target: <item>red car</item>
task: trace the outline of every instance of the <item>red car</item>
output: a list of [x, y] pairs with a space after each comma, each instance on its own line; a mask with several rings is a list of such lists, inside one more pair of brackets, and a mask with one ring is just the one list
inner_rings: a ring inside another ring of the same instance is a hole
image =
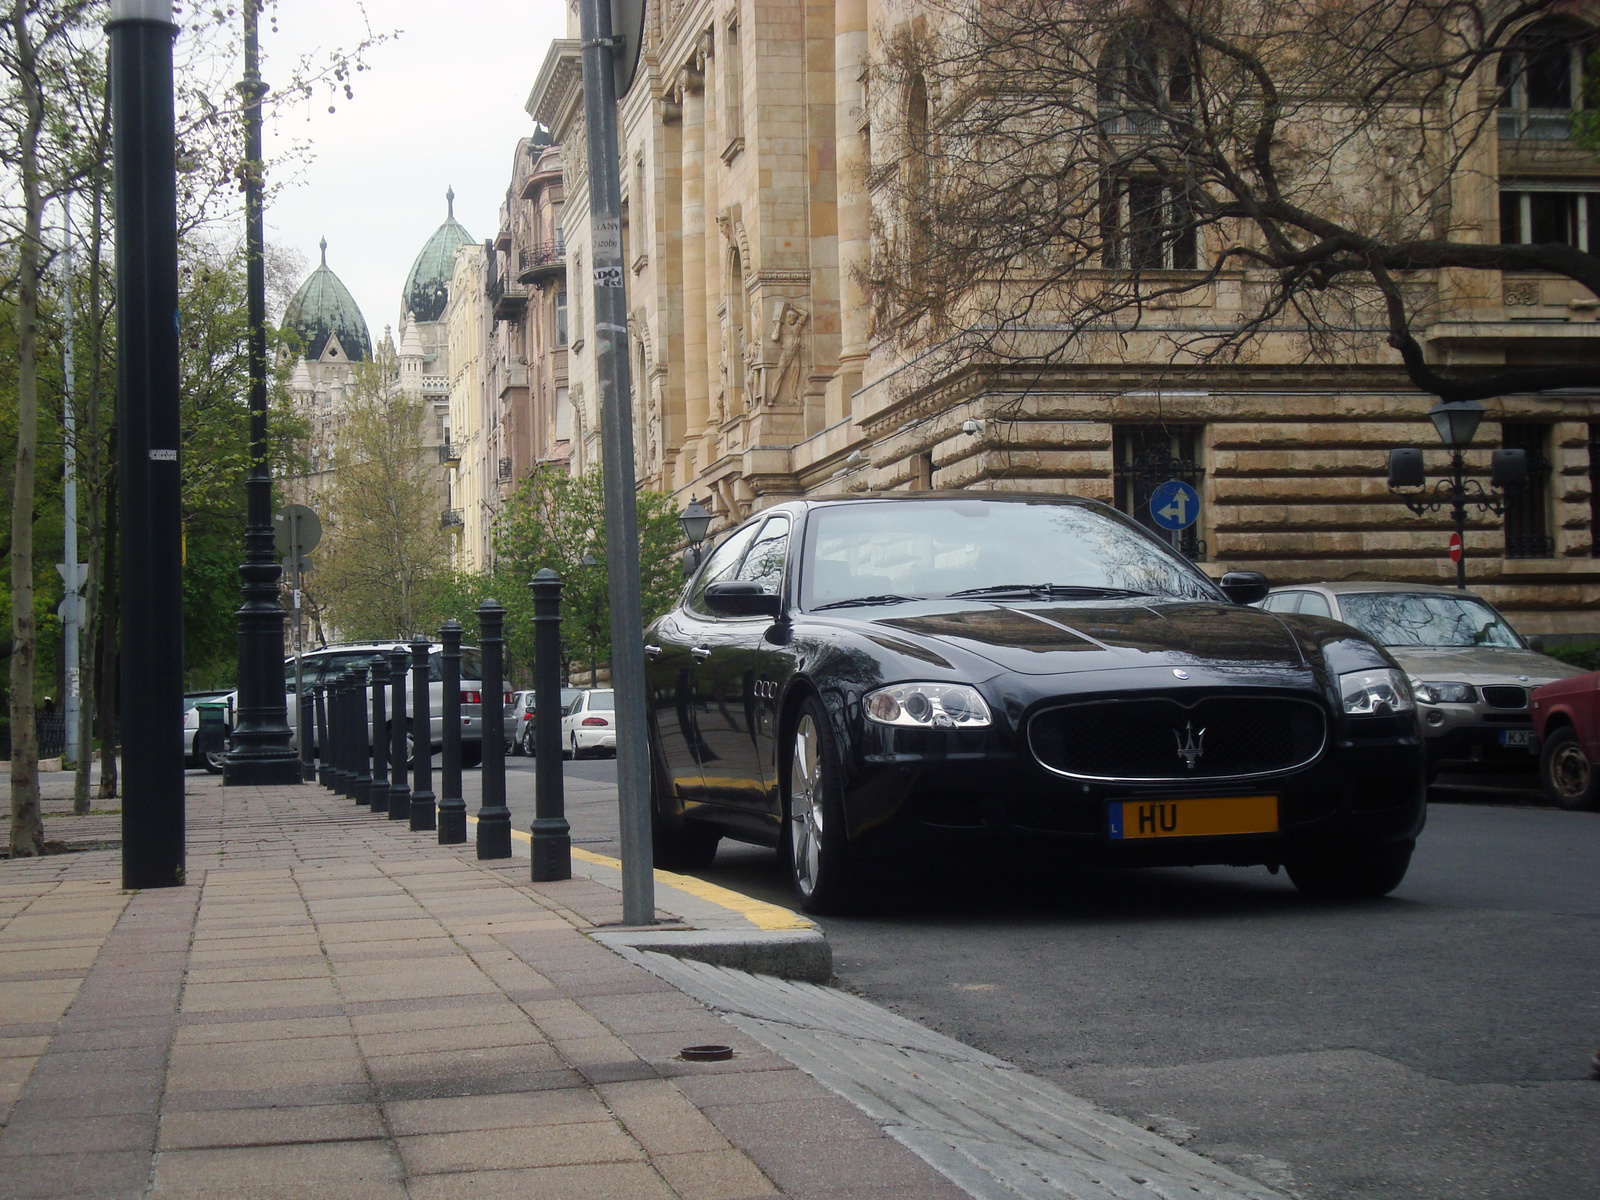
[[1594, 809], [1600, 790], [1600, 712], [1600, 670], [1546, 684], [1532, 691], [1531, 704], [1534, 733], [1540, 744], [1540, 778], [1547, 796], [1564, 810]]

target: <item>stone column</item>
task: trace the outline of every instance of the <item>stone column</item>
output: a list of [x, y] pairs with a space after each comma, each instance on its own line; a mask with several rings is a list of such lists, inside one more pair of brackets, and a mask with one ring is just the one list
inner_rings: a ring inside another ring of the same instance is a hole
[[868, 348], [868, 313], [865, 295], [855, 276], [870, 260], [870, 201], [866, 183], [868, 165], [866, 143], [859, 130], [865, 117], [861, 75], [868, 42], [868, 0], [835, 0], [836, 178], [838, 201], [838, 256], [841, 340], [838, 371], [828, 387], [826, 422], [831, 425], [850, 415], [851, 394], [860, 386]]
[[683, 73], [682, 166], [682, 246], [684, 333], [685, 434], [679, 462], [678, 483], [682, 487], [693, 481], [700, 471], [701, 444], [709, 421], [707, 330], [705, 177], [706, 173], [706, 136], [704, 79], [701, 71], [686, 68]]
[[[705, 384], [708, 394], [708, 431], [702, 456], [703, 465], [715, 461], [721, 452], [721, 423], [727, 413], [718, 410], [718, 391], [720, 383], [721, 331], [718, 309], [725, 300], [725, 241], [717, 222], [723, 203], [721, 182], [725, 167], [720, 156], [727, 140], [722, 96], [709, 35], [702, 41], [704, 136], [704, 193], [703, 204], [705, 233], [704, 248], [705, 317], [702, 337], [706, 347]], [[725, 395], [720, 402], [725, 406], [728, 400]]]

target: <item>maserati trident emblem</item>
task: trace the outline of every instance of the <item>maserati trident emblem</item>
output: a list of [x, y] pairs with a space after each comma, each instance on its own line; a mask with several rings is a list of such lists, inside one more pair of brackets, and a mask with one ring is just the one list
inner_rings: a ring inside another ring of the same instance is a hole
[[1206, 730], [1202, 728], [1196, 735], [1191, 721], [1186, 723], [1184, 731], [1174, 731], [1175, 742], [1177, 743], [1177, 753], [1188, 769], [1193, 770], [1204, 752], [1203, 745]]

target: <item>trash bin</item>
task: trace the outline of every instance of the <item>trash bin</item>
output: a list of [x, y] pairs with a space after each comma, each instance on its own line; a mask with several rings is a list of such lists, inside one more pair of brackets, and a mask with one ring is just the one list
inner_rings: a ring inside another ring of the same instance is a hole
[[199, 715], [199, 727], [196, 737], [196, 751], [208, 771], [214, 774], [221, 773], [221, 756], [226, 752], [228, 735], [227, 706], [223, 704], [200, 704], [196, 706]]

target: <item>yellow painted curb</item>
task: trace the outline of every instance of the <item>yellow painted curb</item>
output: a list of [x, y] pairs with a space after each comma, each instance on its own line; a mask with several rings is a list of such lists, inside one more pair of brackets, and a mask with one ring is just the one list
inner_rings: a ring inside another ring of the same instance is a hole
[[[740, 914], [762, 931], [802, 930], [814, 928], [813, 923], [791, 911], [700, 879], [659, 869], [653, 872], [657, 883], [678, 890]], [[574, 846], [570, 852], [574, 859], [620, 871], [623, 865], [619, 859], [599, 854]], [[514, 828], [510, 831], [513, 838], [531, 845], [531, 834]], [[468, 823], [477, 825], [476, 818], [468, 815]]]

